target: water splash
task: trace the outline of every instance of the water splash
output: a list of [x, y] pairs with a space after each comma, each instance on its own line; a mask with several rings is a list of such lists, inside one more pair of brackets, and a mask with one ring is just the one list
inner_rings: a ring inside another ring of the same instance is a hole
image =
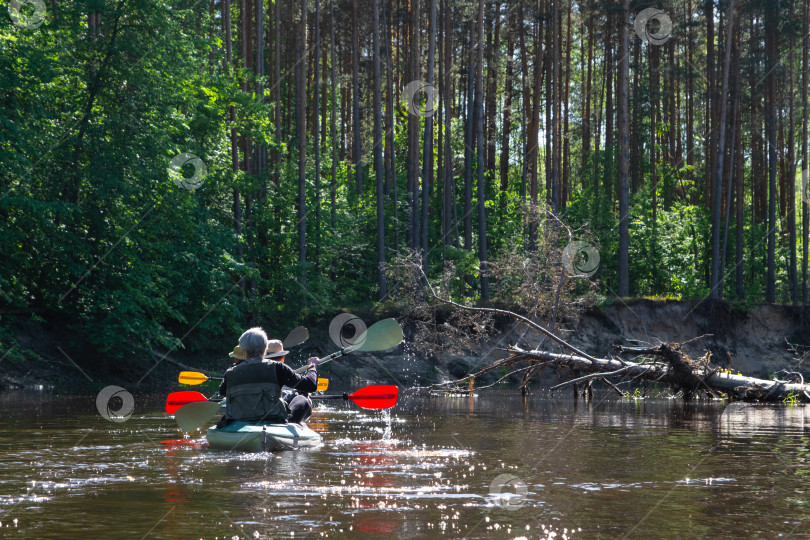
[[390, 409], [382, 409], [382, 418], [385, 423], [385, 428], [383, 434], [382, 440], [390, 440], [392, 437], [392, 417]]

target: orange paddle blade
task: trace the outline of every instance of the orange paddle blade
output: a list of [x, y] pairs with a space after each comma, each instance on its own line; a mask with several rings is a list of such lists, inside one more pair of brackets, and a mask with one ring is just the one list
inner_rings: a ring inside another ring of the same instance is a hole
[[187, 371], [183, 371], [179, 374], [178, 381], [180, 384], [191, 385], [198, 385], [203, 383], [210, 379], [204, 374], [199, 372]]

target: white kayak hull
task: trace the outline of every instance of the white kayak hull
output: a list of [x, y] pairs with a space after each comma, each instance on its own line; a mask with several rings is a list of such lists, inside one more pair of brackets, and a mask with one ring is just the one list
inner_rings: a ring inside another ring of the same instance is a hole
[[211, 448], [252, 452], [292, 450], [317, 446], [323, 442], [320, 435], [309, 428], [305, 424], [248, 422], [232, 422], [223, 428], [212, 427], [205, 434]]

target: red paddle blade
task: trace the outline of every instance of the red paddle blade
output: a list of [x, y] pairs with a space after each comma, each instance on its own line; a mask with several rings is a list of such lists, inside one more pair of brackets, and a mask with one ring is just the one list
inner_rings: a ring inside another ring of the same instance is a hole
[[359, 406], [368, 409], [383, 409], [393, 407], [396, 403], [398, 395], [398, 387], [393, 385], [378, 385], [374, 386], [369, 386], [359, 389], [347, 397]]
[[169, 414], [174, 414], [178, 409], [187, 404], [202, 401], [208, 401], [208, 398], [199, 392], [193, 391], [181, 391], [171, 393], [168, 395], [166, 403], [166, 412]]

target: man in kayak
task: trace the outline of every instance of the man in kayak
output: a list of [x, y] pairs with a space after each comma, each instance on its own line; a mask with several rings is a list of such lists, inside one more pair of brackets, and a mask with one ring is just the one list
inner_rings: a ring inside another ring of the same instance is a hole
[[[288, 422], [295, 423], [299, 423], [306, 420], [311, 416], [312, 408], [312, 402], [309, 396], [309, 391], [304, 391], [300, 384], [297, 388], [285, 384], [282, 390], [282, 398], [288, 406], [290, 410], [290, 415]], [[283, 349], [283, 343], [279, 340], [270, 340], [265, 355], [265, 360], [270, 360], [281, 363], [285, 363], [285, 356], [289, 352]], [[312, 357], [308, 359], [309, 366], [314, 362], [317, 367], [318, 357]], [[317, 385], [317, 374], [316, 376], [316, 387]]]
[[[308, 359], [308, 368], [304, 375], [297, 375], [283, 360], [288, 351], [284, 351], [282, 343], [277, 340], [269, 341], [265, 332], [259, 327], [248, 329], [239, 339], [239, 346], [244, 352], [245, 359], [228, 369], [218, 392], [227, 398], [226, 413], [218, 425], [221, 427], [233, 421], [301, 422], [311, 414], [311, 403], [306, 393], [317, 390], [317, 372], [318, 358], [312, 357]], [[287, 386], [301, 393], [293, 398], [288, 405], [282, 398], [282, 386]], [[273, 361], [280, 357], [282, 361]]]

